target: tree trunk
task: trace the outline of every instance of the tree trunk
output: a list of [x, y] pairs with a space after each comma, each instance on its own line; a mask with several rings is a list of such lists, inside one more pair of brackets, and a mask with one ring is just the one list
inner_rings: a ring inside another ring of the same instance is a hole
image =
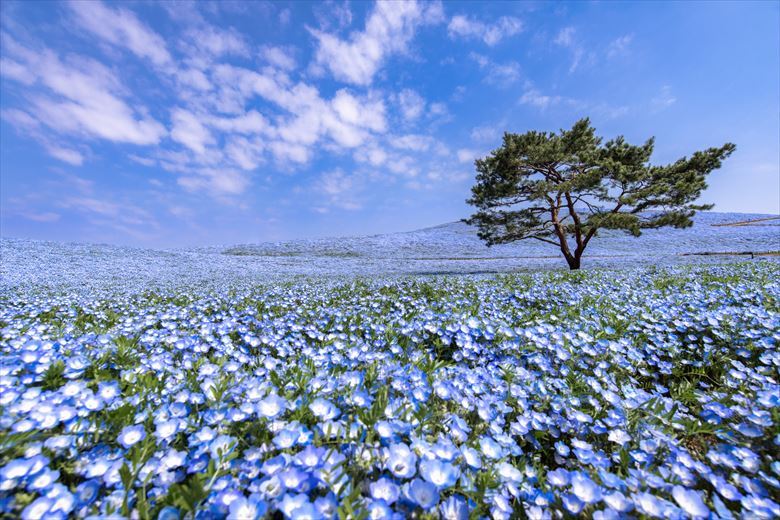
[[578, 270], [580, 267], [580, 257], [570, 256], [566, 258], [566, 259], [569, 266], [570, 270]]

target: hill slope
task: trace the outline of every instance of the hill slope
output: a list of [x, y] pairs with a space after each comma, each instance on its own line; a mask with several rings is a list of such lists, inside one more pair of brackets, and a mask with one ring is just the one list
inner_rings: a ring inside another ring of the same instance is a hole
[[[0, 289], [79, 288], [132, 291], [174, 286], [224, 287], [247, 279], [261, 283], [299, 276], [372, 276], [463, 274], [488, 274], [527, 269], [566, 269], [556, 247], [536, 241], [525, 241], [489, 248], [479, 240], [474, 229], [460, 222], [456, 222], [415, 231], [362, 237], [329, 238], [225, 247], [170, 250], [156, 250], [105, 245], [63, 243], [8, 239], [0, 240]], [[685, 256], [694, 253], [717, 252], [780, 251], [780, 216], [719, 213], [700, 213], [691, 229], [650, 230], [637, 239], [618, 232], [605, 232], [590, 244], [583, 260], [583, 268], [606, 266], [630, 267], [636, 265], [745, 260], [744, 256]], [[729, 225], [762, 218], [773, 219], [739, 225]], [[775, 262], [780, 257], [768, 257]]]
[[[433, 259], [477, 259], [517, 257], [539, 258], [558, 255], [559, 251], [554, 246], [533, 240], [520, 241], [510, 244], [488, 247], [477, 237], [475, 228], [460, 221], [419, 230], [381, 235], [301, 240], [229, 247], [221, 251], [226, 254], [268, 256], [310, 256], [356, 258], [393, 258], [426, 260]], [[617, 231], [602, 231], [589, 245], [586, 255], [591, 257], [598, 256], [663, 256], [710, 252], [774, 251], [780, 249], [780, 217], [755, 214], [723, 213], [702, 212], [696, 215], [693, 227], [686, 229], [670, 229], [646, 230], [639, 239]]]

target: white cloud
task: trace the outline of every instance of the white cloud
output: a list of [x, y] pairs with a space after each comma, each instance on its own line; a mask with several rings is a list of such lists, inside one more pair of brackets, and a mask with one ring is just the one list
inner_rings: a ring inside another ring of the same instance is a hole
[[326, 31], [338, 32], [351, 25], [353, 20], [353, 14], [347, 1], [326, 0], [326, 1], [315, 4], [314, 13], [316, 19], [321, 30]]
[[434, 139], [429, 136], [416, 134], [408, 134], [390, 140], [391, 145], [395, 148], [416, 151], [426, 151], [432, 146]]
[[446, 103], [440, 102], [430, 103], [429, 114], [433, 116], [446, 116], [449, 114]]
[[347, 210], [357, 210], [362, 207], [362, 203], [358, 200], [357, 195], [361, 188], [361, 184], [355, 175], [348, 175], [338, 169], [323, 173], [316, 185], [317, 190], [326, 196], [328, 205]]
[[289, 8], [285, 8], [280, 11], [278, 16], [280, 24], [284, 26], [288, 25], [290, 21], [292, 16], [292, 12]]
[[218, 197], [236, 195], [243, 193], [249, 185], [249, 182], [245, 175], [235, 170], [220, 168], [202, 168], [196, 174], [179, 177], [177, 181], [179, 185], [190, 191], [205, 191], [213, 193]]
[[494, 62], [484, 55], [471, 52], [470, 56], [486, 73], [484, 80], [486, 83], [505, 88], [519, 80], [521, 76], [520, 65], [514, 61], [502, 64]]
[[381, 166], [385, 164], [390, 157], [388, 153], [385, 150], [375, 143], [370, 143], [355, 150], [354, 157], [355, 161], [370, 164], [373, 166]]
[[177, 108], [172, 113], [172, 120], [173, 126], [171, 132], [171, 137], [174, 141], [179, 142], [198, 154], [204, 154], [207, 145], [211, 145], [215, 143], [215, 139], [209, 131], [200, 121], [196, 115], [183, 109]]
[[470, 135], [473, 140], [481, 142], [494, 141], [500, 139], [503, 132], [502, 128], [506, 123], [501, 123], [497, 125], [485, 125], [472, 128]]
[[[559, 31], [554, 41], [555, 44], [559, 46], [570, 50], [572, 54], [572, 61], [569, 70], [570, 73], [574, 72], [582, 64], [582, 60], [586, 57], [585, 48], [578, 39], [576, 35], [576, 29], [573, 27], [565, 27]], [[589, 61], [593, 61], [593, 55], [592, 54], [588, 56]]]
[[508, 16], [503, 16], [495, 22], [491, 24], [463, 15], [456, 15], [451, 20], [448, 26], [448, 32], [451, 37], [461, 37], [469, 39], [480, 39], [489, 46], [493, 46], [497, 44], [505, 38], [510, 37], [519, 33], [523, 30], [523, 22], [519, 18]]
[[531, 87], [527, 87], [527, 88], [520, 99], [521, 104], [529, 105], [544, 110], [553, 105], [558, 104], [565, 99], [560, 96], [552, 96], [543, 94], [535, 88]]
[[415, 91], [407, 88], [401, 91], [398, 96], [398, 100], [403, 118], [408, 121], [413, 121], [419, 118], [425, 110], [425, 100]]
[[459, 149], [457, 152], [457, 158], [460, 163], [470, 163], [474, 161], [478, 154], [478, 152], [472, 149]]
[[48, 145], [44, 147], [50, 155], [62, 161], [75, 166], [79, 166], [83, 164], [84, 158], [82, 154], [75, 150], [54, 145]]
[[367, 20], [363, 31], [353, 32], [346, 41], [337, 36], [317, 29], [309, 29], [317, 41], [315, 62], [318, 66], [327, 68], [336, 79], [357, 85], [370, 85], [374, 76], [388, 57], [392, 55], [405, 52], [419, 25], [441, 21], [441, 4], [424, 4], [411, 0], [394, 2], [377, 2]]
[[[3, 77], [19, 82], [25, 85], [32, 85], [35, 81], [35, 76], [25, 65], [6, 57], [2, 57], [0, 60], [0, 71]], [[2, 44], [6, 43], [5, 38]]]
[[213, 117], [208, 124], [222, 131], [230, 133], [247, 134], [262, 134], [271, 132], [271, 125], [267, 119], [261, 114], [255, 110], [251, 110], [237, 117], [231, 118]]
[[27, 219], [35, 221], [44, 223], [55, 222], [59, 220], [61, 216], [60, 214], [52, 212], [21, 212], [20, 215]]
[[521, 104], [533, 107], [541, 111], [544, 111], [552, 107], [560, 105], [577, 112], [612, 119], [624, 116], [631, 111], [630, 107], [623, 105], [614, 105], [610, 103], [591, 101], [573, 98], [560, 95], [545, 94], [538, 89], [530, 82], [526, 82], [524, 92], [519, 101]]
[[[73, 57], [65, 64], [51, 50], [33, 51], [14, 43], [9, 50], [25, 69], [27, 76], [34, 78], [34, 82], [47, 88], [50, 94], [31, 93], [31, 115], [40, 122], [59, 132], [73, 134], [81, 134], [113, 141], [143, 145], [159, 143], [166, 130], [159, 122], [143, 114], [143, 110], [134, 110], [122, 98], [125, 89], [113, 72], [95, 60]], [[4, 43], [11, 40], [4, 37]]]
[[296, 61], [293, 57], [294, 50], [289, 47], [283, 47], [266, 45], [260, 48], [260, 57], [272, 65], [286, 71], [291, 71], [295, 69], [297, 65]]
[[676, 103], [677, 99], [673, 94], [671, 86], [667, 85], [662, 86], [658, 95], [652, 99], [652, 103], [656, 110], [663, 110], [671, 106]]
[[626, 34], [610, 42], [607, 48], [607, 58], [614, 58], [628, 55], [630, 51], [629, 47], [633, 39], [633, 34]]
[[177, 79], [184, 85], [199, 91], [209, 91], [212, 89], [212, 85], [205, 73], [197, 68], [189, 68], [187, 69], [179, 69], [175, 74]]
[[190, 48], [194, 45], [202, 52], [214, 57], [219, 57], [224, 55], [249, 56], [249, 47], [244, 38], [239, 32], [232, 28], [224, 29], [216, 27], [206, 23], [202, 23], [197, 27], [192, 28], [186, 32], [186, 38], [188, 41], [184, 46]]
[[565, 27], [559, 31], [554, 41], [558, 45], [566, 47], [571, 47], [574, 43], [575, 28], [571, 27]]
[[386, 110], [383, 100], [373, 91], [361, 97], [346, 89], [339, 89], [331, 100], [323, 99], [317, 89], [304, 83], [292, 84], [286, 76], [266, 69], [261, 73], [246, 69], [221, 64], [217, 69], [217, 77], [221, 88], [233, 99], [239, 109], [243, 111], [243, 104], [254, 96], [259, 96], [278, 106], [284, 113], [276, 117], [271, 128], [266, 132], [272, 140], [267, 149], [280, 161], [307, 162], [311, 155], [311, 148], [322, 140], [339, 148], [352, 148], [365, 144], [372, 134], [381, 133], [386, 130]]
[[113, 45], [126, 48], [139, 57], [148, 59], [154, 64], [160, 66], [168, 64], [171, 60], [164, 40], [156, 33], [138, 20], [134, 13], [125, 9], [108, 7], [98, 0], [84, 1], [73, 0], [68, 4], [74, 14], [78, 25]]

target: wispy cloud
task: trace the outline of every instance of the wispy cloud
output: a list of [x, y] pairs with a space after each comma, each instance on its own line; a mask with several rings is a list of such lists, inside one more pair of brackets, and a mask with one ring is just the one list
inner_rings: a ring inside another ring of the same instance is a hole
[[286, 71], [293, 71], [297, 66], [296, 60], [293, 56], [295, 49], [289, 46], [285, 47], [279, 46], [265, 45], [260, 48], [260, 57], [272, 65]]
[[485, 142], [496, 141], [500, 139], [506, 126], [506, 122], [502, 122], [492, 125], [484, 125], [471, 128], [470, 136], [474, 141]]
[[484, 80], [486, 83], [504, 88], [508, 87], [517, 81], [521, 78], [521, 71], [519, 63], [512, 61], [505, 63], [497, 63], [484, 55], [472, 52], [469, 56], [472, 60], [476, 62], [485, 73]]
[[407, 88], [401, 91], [398, 96], [398, 101], [403, 119], [409, 121], [413, 121], [419, 118], [424, 113], [425, 109], [426, 103], [423, 97], [415, 91]]
[[492, 23], [487, 23], [471, 17], [463, 15], [456, 15], [450, 21], [448, 25], [448, 32], [451, 38], [459, 37], [467, 39], [478, 39], [490, 46], [494, 46], [504, 39], [515, 35], [523, 31], [524, 26], [522, 21], [518, 18], [510, 16], [503, 16]]
[[670, 107], [677, 102], [677, 98], [673, 94], [672, 88], [668, 85], [663, 85], [658, 93], [651, 101], [654, 108], [658, 111], [660, 111]]
[[592, 55], [586, 57], [586, 51], [584, 46], [579, 39], [575, 27], [565, 27], [559, 31], [554, 40], [554, 43], [559, 46], [567, 49], [571, 52], [572, 60], [568, 71], [573, 74], [582, 64], [584, 59], [587, 57], [591, 59]]
[[[44, 87], [37, 93], [29, 94], [31, 102], [30, 115], [53, 130], [66, 134], [86, 135], [111, 141], [138, 144], [157, 144], [166, 132], [163, 125], [148, 115], [143, 107], [133, 108], [125, 100], [126, 92], [121, 82], [110, 69], [92, 59], [72, 56], [65, 62], [53, 51], [46, 49], [38, 51], [25, 47], [13, 40], [7, 35], [3, 35], [3, 41], [6, 51], [24, 73], [25, 84]], [[19, 80], [18, 71], [10, 79]]]
[[544, 94], [537, 89], [531, 86], [527, 86], [527, 87], [520, 99], [520, 104], [529, 105], [544, 110], [551, 106], [556, 105], [565, 100], [571, 102], [572, 101], [557, 95], [548, 95]]
[[519, 100], [520, 104], [532, 107], [542, 112], [555, 107], [560, 106], [570, 111], [573, 110], [585, 115], [598, 116], [610, 119], [618, 118], [626, 115], [631, 111], [631, 107], [624, 105], [617, 105], [610, 103], [598, 101], [585, 100], [557, 94], [545, 93], [534, 86], [534, 84], [529, 81], [524, 84], [524, 91]]
[[168, 51], [164, 39], [139, 20], [134, 13], [126, 9], [109, 7], [99, 1], [72, 0], [68, 4], [74, 16], [77, 25], [105, 41], [116, 46], [126, 48], [138, 57], [150, 60], [154, 64], [160, 66], [165, 65], [171, 62], [171, 56]]
[[318, 181], [316, 187], [318, 192], [324, 195], [324, 206], [318, 206], [314, 209], [320, 212], [327, 212], [329, 207], [335, 207], [341, 209], [354, 211], [362, 208], [362, 203], [358, 196], [362, 188], [362, 183], [359, 177], [354, 174], [346, 174], [341, 169], [336, 169], [322, 174]]
[[612, 58], [628, 56], [630, 53], [630, 47], [633, 40], [633, 34], [626, 34], [610, 42], [606, 52], [608, 58]]

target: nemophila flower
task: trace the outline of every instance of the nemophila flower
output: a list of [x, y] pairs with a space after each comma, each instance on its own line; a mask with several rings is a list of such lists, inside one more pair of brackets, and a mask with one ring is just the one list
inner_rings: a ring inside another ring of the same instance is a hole
[[440, 517], [445, 520], [468, 520], [470, 511], [467, 502], [461, 497], [457, 495], [452, 495], [440, 503], [439, 509]]
[[77, 501], [81, 505], [89, 505], [93, 503], [97, 497], [100, 490], [101, 485], [99, 481], [95, 479], [82, 482], [78, 485], [75, 491]]
[[146, 434], [143, 425], [138, 425], [134, 426], [128, 426], [122, 429], [117, 439], [117, 440], [124, 448], [128, 449], [145, 438]]
[[445, 489], [454, 485], [460, 474], [459, 469], [452, 464], [435, 459], [431, 460], [424, 460], [419, 463], [419, 472], [421, 477], [441, 489]]
[[616, 511], [621, 513], [629, 511], [633, 509], [633, 505], [631, 501], [618, 491], [610, 493], [604, 495], [603, 499], [606, 504], [612, 509]]
[[592, 480], [588, 476], [581, 472], [574, 472], [571, 476], [571, 485], [572, 493], [579, 499], [588, 504], [599, 502], [602, 498], [602, 493], [600, 487]]
[[176, 419], [169, 419], [171, 420], [156, 422], [155, 437], [162, 441], [169, 441], [175, 436], [178, 431], [179, 427], [179, 421]]
[[385, 439], [392, 438], [395, 434], [395, 429], [392, 423], [382, 420], [384, 421], [378, 421], [374, 426], [374, 428], [381, 438]]
[[60, 472], [55, 470], [43, 469], [43, 470], [28, 478], [27, 490], [41, 491], [50, 487], [59, 478]]
[[386, 466], [391, 473], [396, 477], [402, 479], [408, 479], [415, 475], [416, 471], [417, 456], [411, 451], [407, 445], [403, 444], [395, 444], [388, 447]]
[[249, 498], [240, 497], [233, 500], [230, 504], [227, 518], [231, 520], [256, 520], [264, 517], [267, 510], [267, 504], [258, 498], [249, 496]]
[[273, 438], [273, 442], [279, 449], [286, 449], [290, 448], [298, 443], [299, 436], [300, 436], [298, 431], [293, 429], [288, 429], [286, 428], [276, 433], [278, 434]]
[[490, 459], [496, 460], [501, 458], [504, 456], [505, 452], [504, 448], [492, 438], [488, 436], [484, 436], [480, 438], [479, 443], [480, 449], [483, 455]]
[[162, 508], [158, 514], [157, 520], [180, 520], [180, 515], [178, 509], [172, 506], [167, 506]]
[[315, 509], [325, 518], [333, 518], [336, 516], [338, 507], [338, 502], [335, 496], [331, 492], [330, 494], [316, 498], [314, 504]]
[[580, 513], [584, 507], [584, 503], [576, 496], [568, 493], [561, 496], [562, 500], [563, 506], [567, 512], [576, 515]]
[[678, 485], [673, 487], [672, 494], [675, 500], [682, 509], [692, 517], [697, 518], [706, 518], [710, 516], [710, 511], [704, 503], [700, 495], [697, 491], [687, 489]]
[[570, 477], [568, 471], [562, 468], [557, 469], [547, 473], [547, 479], [549, 484], [556, 487], [564, 487], [568, 485], [570, 481]]
[[559, 441], [554, 444], [554, 445], [556, 452], [560, 455], [564, 457], [568, 456], [570, 453], [570, 449], [564, 442], [560, 441]]
[[372, 482], [369, 486], [371, 496], [375, 499], [382, 500], [387, 504], [392, 504], [400, 497], [400, 489], [398, 485], [391, 480], [384, 477], [375, 482]]
[[[39, 497], [31, 503], [22, 511], [21, 516], [22, 520], [38, 520], [48, 517], [52, 507], [54, 504], [54, 500], [44, 497]], [[59, 515], [64, 517], [64, 513]], [[52, 516], [56, 516], [53, 513]]]
[[284, 412], [288, 408], [288, 404], [287, 400], [274, 394], [271, 394], [257, 402], [257, 413], [262, 417], [271, 419], [275, 418]]
[[381, 499], [377, 499], [369, 502], [366, 508], [368, 514], [368, 518], [372, 520], [381, 520], [388, 519], [393, 517], [393, 511], [388, 503]]
[[276, 504], [279, 510], [287, 517], [292, 517], [293, 512], [301, 508], [305, 505], [309, 503], [307, 495], [303, 494], [291, 495], [293, 494], [285, 494], [280, 501]]
[[315, 416], [322, 421], [328, 421], [336, 418], [340, 415], [340, 411], [334, 404], [327, 400], [322, 398], [316, 398], [309, 406], [310, 409]]
[[631, 441], [631, 436], [624, 431], [619, 429], [614, 430], [610, 431], [608, 438], [611, 441], [622, 446], [626, 444]]
[[210, 454], [213, 459], [224, 458], [233, 451], [237, 444], [236, 438], [226, 435], [219, 435], [210, 442], [209, 449]]
[[433, 484], [417, 478], [412, 481], [404, 485], [404, 493], [408, 500], [425, 510], [432, 508], [439, 502], [439, 493], [437, 487]]

